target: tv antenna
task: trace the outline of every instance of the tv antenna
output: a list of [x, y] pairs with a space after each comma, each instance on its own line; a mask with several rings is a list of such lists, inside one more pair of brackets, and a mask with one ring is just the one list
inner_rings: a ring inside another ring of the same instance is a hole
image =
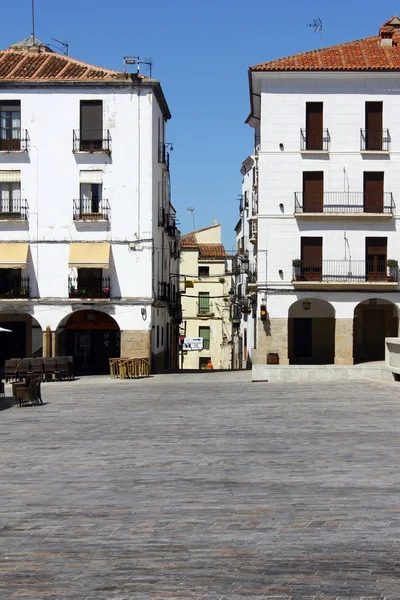
[[149, 66], [149, 75], [151, 79], [152, 77], [152, 64], [153, 66], [152, 60], [141, 60], [140, 57], [136, 56], [133, 57], [129, 56], [125, 56], [124, 59], [124, 71], [126, 74], [127, 70], [127, 65], [136, 65], [137, 67], [137, 74], [141, 73], [140, 72], [140, 67], [141, 65], [145, 65]]
[[55, 38], [52, 37], [50, 38], [54, 41], [59, 45], [57, 46], [53, 44], [47, 44], [55, 49], [61, 51], [66, 56], [68, 56], [69, 46], [69, 44], [65, 42], [63, 42]]
[[188, 213], [192, 215], [193, 221], [193, 231], [195, 231], [195, 209], [194, 207], [190, 207], [186, 210], [188, 210]]
[[320, 45], [322, 49], [322, 41], [323, 39], [322, 34], [323, 28], [323, 24], [320, 18], [314, 18], [312, 22], [307, 24], [307, 26], [313, 28], [315, 33], [319, 32], [320, 34]]
[[32, 31], [33, 45], [35, 45], [35, 23], [34, 4], [34, 0], [32, 0], [31, 6], [32, 18]]

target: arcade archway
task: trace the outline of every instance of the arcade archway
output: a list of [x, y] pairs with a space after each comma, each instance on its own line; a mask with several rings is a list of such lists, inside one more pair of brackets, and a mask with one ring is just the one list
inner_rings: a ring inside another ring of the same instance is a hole
[[80, 310], [63, 319], [58, 328], [57, 347], [57, 355], [74, 356], [75, 374], [100, 374], [109, 372], [109, 358], [120, 357], [120, 329], [115, 320], [107, 314], [97, 310]]
[[5, 360], [11, 358], [38, 357], [42, 357], [43, 341], [42, 327], [34, 317], [27, 313], [0, 313], [0, 327], [11, 330], [11, 333], [1, 333], [0, 354], [0, 365], [3, 365]]
[[329, 302], [315, 298], [308, 298], [296, 301], [289, 309], [288, 328], [288, 351], [290, 364], [333, 364], [335, 353], [335, 311], [333, 307]]
[[384, 360], [385, 354], [385, 337], [398, 337], [398, 314], [397, 307], [391, 302], [385, 299], [376, 298], [372, 298], [359, 303], [354, 310], [353, 329], [353, 354], [355, 363]]

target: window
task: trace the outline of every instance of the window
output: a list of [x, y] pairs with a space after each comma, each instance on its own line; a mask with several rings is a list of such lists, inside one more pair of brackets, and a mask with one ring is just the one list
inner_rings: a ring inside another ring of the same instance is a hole
[[21, 278], [21, 269], [0, 269], [0, 297], [10, 296], [15, 297], [20, 297], [22, 279]]
[[199, 369], [201, 370], [205, 370], [207, 365], [211, 360], [211, 357], [200, 357], [199, 360]]
[[80, 151], [89, 151], [102, 150], [103, 144], [103, 104], [101, 100], [82, 101], [80, 103]]
[[102, 195], [102, 184], [96, 183], [80, 183], [80, 211], [85, 214], [98, 213], [100, 206], [100, 202]]
[[323, 213], [324, 208], [324, 185], [323, 172], [315, 171], [310, 172], [303, 172], [303, 212]]
[[320, 281], [322, 277], [322, 237], [301, 237], [301, 249], [302, 273], [301, 273], [305, 280], [309, 281], [311, 280]]
[[21, 187], [20, 182], [0, 182], [0, 212], [10, 214], [21, 213], [21, 205], [20, 201], [21, 197]]
[[158, 324], [156, 327], [156, 346], [158, 349], [159, 345], [160, 337], [159, 333], [160, 335], [160, 329]]
[[381, 101], [365, 102], [365, 149], [370, 151], [377, 150], [382, 150], [383, 136], [383, 104]]
[[101, 297], [102, 293], [102, 268], [78, 268], [78, 278], [77, 276], [78, 291], [84, 295], [95, 297]]
[[199, 266], [198, 269], [198, 276], [199, 278], [204, 277], [208, 277], [210, 273], [209, 272], [209, 266]]
[[323, 151], [323, 102], [306, 102], [306, 150], [310, 150]]
[[198, 297], [198, 313], [201, 314], [208, 314], [210, 311], [210, 305], [209, 292], [199, 292]]
[[199, 327], [199, 333], [198, 337], [203, 338], [203, 349], [205, 350], [209, 350], [210, 348], [210, 327]]
[[21, 149], [21, 116], [20, 101], [1, 101], [0, 106], [0, 150], [4, 151], [19, 150]]
[[387, 280], [387, 237], [366, 237], [366, 278], [368, 281]]
[[163, 348], [164, 344], [164, 326], [162, 326], [161, 329], [161, 345]]
[[364, 212], [369, 213], [383, 213], [384, 209], [384, 172], [364, 172]]

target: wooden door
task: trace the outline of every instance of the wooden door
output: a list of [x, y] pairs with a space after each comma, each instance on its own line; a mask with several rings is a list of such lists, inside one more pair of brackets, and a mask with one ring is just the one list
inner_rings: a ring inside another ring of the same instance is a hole
[[383, 102], [366, 102], [365, 115], [365, 150], [382, 150], [383, 132]]
[[293, 318], [293, 358], [295, 363], [299, 359], [312, 358], [312, 318]]
[[384, 205], [384, 172], [364, 172], [364, 212], [371, 213], [383, 213]]
[[314, 150], [319, 151], [323, 150], [323, 102], [306, 102], [306, 150]]
[[378, 281], [387, 280], [387, 237], [366, 237], [366, 279], [369, 281]]
[[323, 200], [324, 198], [324, 189], [323, 172], [312, 171], [314, 172], [303, 172], [303, 212], [311, 212], [320, 213], [324, 212]]
[[320, 281], [322, 278], [322, 237], [301, 237], [301, 250], [302, 270], [302, 274], [305, 280], [309, 280]]

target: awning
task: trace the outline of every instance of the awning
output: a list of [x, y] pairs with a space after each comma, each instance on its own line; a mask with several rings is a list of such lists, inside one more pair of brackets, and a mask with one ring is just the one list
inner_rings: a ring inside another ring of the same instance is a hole
[[7, 183], [20, 182], [21, 180], [21, 172], [18, 170], [7, 171], [5, 170], [1, 170], [0, 173], [0, 182], [3, 183]]
[[109, 268], [110, 244], [105, 242], [95, 243], [88, 243], [71, 243], [70, 247], [69, 264], [69, 268], [102, 268], [106, 269]]
[[26, 268], [27, 264], [29, 244], [27, 243], [0, 243], [0, 269], [11, 269]]
[[99, 170], [87, 170], [85, 171], [80, 171], [80, 182], [83, 183], [98, 184], [102, 184], [103, 180], [103, 171]]

